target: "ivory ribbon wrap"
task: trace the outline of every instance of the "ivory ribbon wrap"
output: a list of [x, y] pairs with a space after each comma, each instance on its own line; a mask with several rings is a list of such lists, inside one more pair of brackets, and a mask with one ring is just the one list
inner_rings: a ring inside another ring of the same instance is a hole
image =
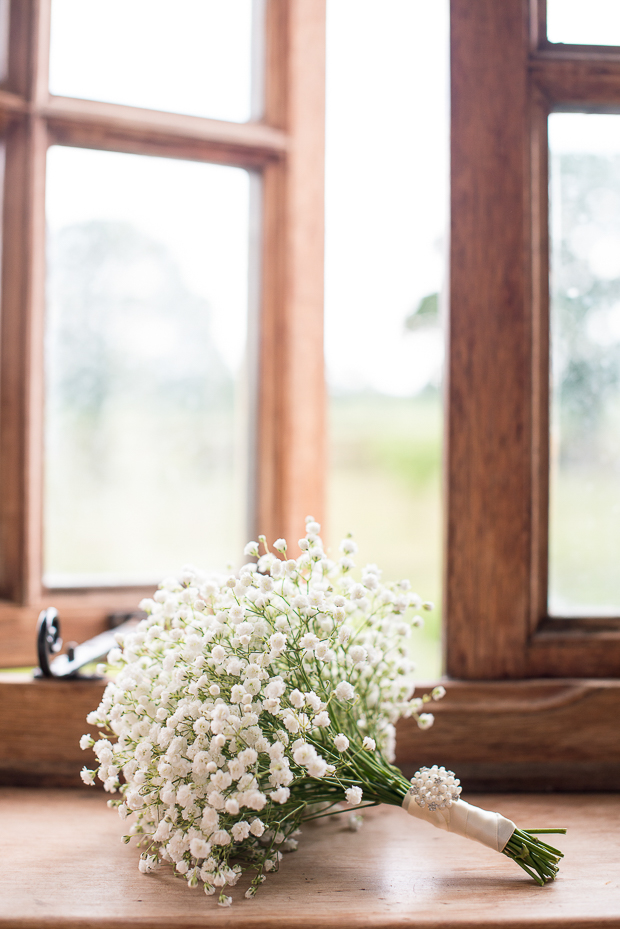
[[408, 792], [404, 798], [402, 806], [406, 812], [441, 829], [476, 841], [501, 853], [517, 827], [514, 823], [497, 812], [490, 812], [472, 805], [460, 799], [447, 808], [429, 811], [427, 807], [422, 808], [416, 803], [414, 795]]

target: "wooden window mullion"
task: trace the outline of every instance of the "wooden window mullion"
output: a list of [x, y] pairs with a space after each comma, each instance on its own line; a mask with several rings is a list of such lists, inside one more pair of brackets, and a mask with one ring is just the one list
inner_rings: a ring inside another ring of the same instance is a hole
[[19, 603], [30, 603], [40, 590], [42, 517], [43, 325], [45, 275], [44, 258], [45, 221], [44, 212], [45, 186], [46, 125], [36, 112], [47, 83], [47, 38], [49, 30], [49, 0], [34, 0], [29, 4], [12, 3], [10, 14], [10, 43], [8, 89], [20, 95], [25, 105], [7, 132], [4, 189], [2, 283], [3, 296], [0, 389], [1, 404], [0, 427], [0, 466], [4, 480], [0, 502], [0, 535], [2, 550], [0, 589], [4, 598]]
[[446, 625], [445, 633], [447, 673], [454, 677], [488, 679], [523, 675], [529, 616], [531, 485], [530, 258], [526, 240], [530, 209], [526, 199], [528, 132], [527, 82], [528, 22], [523, 0], [483, 1], [452, 0], [452, 138], [450, 352], [448, 369], [447, 478]]
[[264, 216], [263, 229], [264, 267], [261, 330], [257, 505], [256, 528], [270, 538], [285, 537], [293, 550], [302, 533], [305, 515], [323, 516], [326, 455], [326, 427], [323, 352], [323, 211], [325, 0], [274, 0], [268, 9], [267, 42], [266, 120], [285, 130], [288, 140], [287, 158], [267, 166], [264, 177]]

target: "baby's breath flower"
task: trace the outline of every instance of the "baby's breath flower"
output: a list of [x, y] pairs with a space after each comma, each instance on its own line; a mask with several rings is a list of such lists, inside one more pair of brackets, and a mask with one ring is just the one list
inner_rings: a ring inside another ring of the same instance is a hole
[[281, 632], [277, 632], [272, 635], [269, 639], [269, 643], [272, 649], [279, 653], [285, 648], [287, 640], [287, 636]]
[[250, 833], [250, 825], [246, 822], [238, 822], [233, 824], [231, 831], [234, 842], [241, 842], [245, 840]]
[[363, 661], [367, 656], [367, 649], [360, 645], [357, 645], [350, 649], [349, 655], [352, 661], [356, 664]]
[[207, 842], [204, 838], [196, 837], [190, 841], [190, 850], [192, 855], [197, 859], [204, 859], [209, 856], [211, 849], [211, 843]]
[[363, 793], [362, 788], [355, 786], [354, 787], [348, 788], [345, 792], [346, 802], [352, 806], [356, 806], [360, 804], [362, 799]]
[[122, 652], [120, 648], [116, 647], [112, 648], [108, 654], [107, 659], [109, 665], [114, 666], [121, 664], [122, 658]]
[[347, 681], [341, 681], [336, 687], [335, 693], [339, 700], [352, 700], [355, 696], [355, 690], [351, 683]]
[[323, 778], [328, 772], [328, 766], [324, 759], [318, 756], [309, 761], [306, 767], [309, 775], [316, 778]]
[[306, 766], [316, 759], [317, 753], [313, 745], [304, 742], [300, 740], [301, 744], [294, 748], [293, 755], [293, 760], [300, 765]]
[[[341, 645], [346, 645], [348, 642], [352, 634], [351, 628], [347, 626], [342, 626], [339, 631], [338, 636], [338, 643]], [[343, 610], [341, 611], [344, 613], [346, 612]]]
[[[421, 711], [432, 696], [408, 703], [413, 690], [410, 663], [402, 642], [416, 620], [406, 617], [410, 607], [420, 608], [423, 602], [404, 584], [384, 584], [377, 565], [367, 565], [358, 576], [354, 570], [355, 543], [349, 537], [342, 544], [339, 563], [325, 557], [319, 523], [309, 516], [299, 558], [286, 558], [286, 541], [277, 539], [271, 552], [264, 536], [244, 547], [245, 555], [258, 560], [244, 565], [237, 575], [208, 576], [187, 565], [178, 578], [166, 578], [152, 598], [141, 604], [147, 616], [108, 656], [117, 669], [99, 708], [88, 716], [89, 724], [106, 728], [107, 737], [82, 736], [80, 747], [94, 749], [97, 770], [82, 769], [82, 780], [91, 785], [97, 776], [110, 793], [120, 792], [120, 799], [112, 801], [122, 818], [134, 817], [128, 836], [149, 836], [139, 866], [145, 874], [162, 861], [169, 862], [192, 888], [201, 883], [207, 896], [217, 893], [220, 906], [231, 905], [226, 891], [236, 883], [242, 870], [257, 869], [248, 894], [252, 897], [269, 871], [277, 870], [282, 852], [296, 849], [299, 824], [319, 806], [334, 803], [334, 787], [350, 806], [362, 801], [400, 803], [411, 786], [387, 764], [394, 757], [395, 723], [400, 716], [413, 715], [422, 729], [431, 724], [432, 715]], [[438, 686], [431, 695], [438, 700], [444, 689]]]
[[238, 605], [231, 608], [229, 613], [229, 617], [230, 621], [236, 625], [242, 622], [245, 616], [245, 607]]
[[315, 713], [320, 711], [322, 705], [322, 701], [314, 691], [310, 691], [304, 694], [306, 703]]
[[305, 698], [303, 693], [296, 688], [290, 693], [289, 698], [291, 703], [295, 708], [300, 709], [304, 706], [305, 702]]
[[364, 820], [362, 815], [358, 813], [350, 812], [348, 819], [348, 827], [350, 831], [355, 832], [359, 831], [363, 824]]
[[297, 733], [300, 729], [300, 725], [299, 721], [296, 716], [290, 713], [284, 717], [283, 721], [286, 728], [289, 732], [293, 733]]
[[250, 824], [250, 831], [253, 836], [259, 837], [263, 835], [265, 828], [263, 822], [259, 819], [254, 819]]
[[141, 857], [139, 861], [139, 870], [143, 873], [148, 873], [152, 871], [157, 867], [158, 863], [156, 856], [150, 856], [146, 855], [148, 856]]
[[355, 554], [357, 551], [357, 546], [352, 538], [347, 538], [341, 541], [339, 548], [342, 553], [346, 554]]
[[318, 659], [322, 660], [326, 659], [330, 651], [329, 643], [324, 641], [318, 644], [315, 649], [315, 654]]

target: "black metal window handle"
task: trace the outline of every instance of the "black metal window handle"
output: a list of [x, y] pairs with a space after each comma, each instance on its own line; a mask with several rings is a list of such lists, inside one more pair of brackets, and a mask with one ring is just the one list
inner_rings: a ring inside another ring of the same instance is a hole
[[37, 651], [39, 666], [36, 676], [48, 678], [62, 678], [67, 679], [85, 677], [78, 673], [82, 667], [103, 660], [116, 643], [115, 635], [135, 627], [137, 621], [146, 615], [141, 611], [118, 614], [113, 614], [109, 617], [110, 629], [81, 644], [69, 646], [66, 654], [59, 654], [63, 644], [60, 632], [60, 622], [57, 609], [50, 607], [40, 613], [37, 624]]

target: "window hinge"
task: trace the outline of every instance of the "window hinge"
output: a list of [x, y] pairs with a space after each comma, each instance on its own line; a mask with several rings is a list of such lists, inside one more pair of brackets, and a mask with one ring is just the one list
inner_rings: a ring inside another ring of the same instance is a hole
[[38, 619], [36, 637], [39, 666], [34, 677], [45, 678], [80, 679], [97, 679], [100, 675], [80, 675], [80, 669], [104, 659], [116, 643], [115, 635], [135, 626], [136, 622], [146, 615], [141, 611], [113, 613], [107, 617], [108, 630], [80, 644], [68, 642], [66, 653], [58, 654], [62, 650], [63, 643], [60, 633], [60, 622], [58, 612], [53, 606], [41, 611]]

